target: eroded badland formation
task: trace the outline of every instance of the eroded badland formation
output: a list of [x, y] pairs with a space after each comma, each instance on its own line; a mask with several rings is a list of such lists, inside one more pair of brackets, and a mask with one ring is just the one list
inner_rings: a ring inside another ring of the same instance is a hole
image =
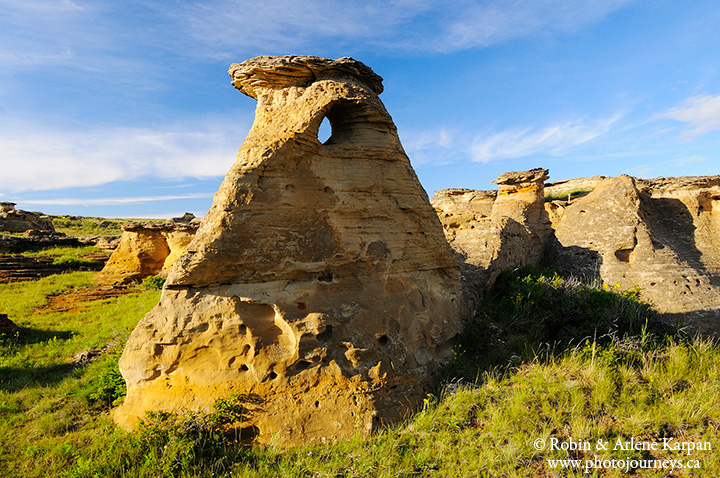
[[[152, 274], [168, 275], [160, 302], [138, 325], [127, 342], [120, 364], [129, 394], [114, 416], [119, 425], [130, 427], [149, 410], [211, 409], [215, 400], [234, 394], [245, 398], [247, 415], [242, 425], [242, 437], [265, 443], [288, 445], [367, 434], [380, 425], [399, 421], [415, 408], [436, 381], [436, 372], [451, 358], [453, 341], [481, 298], [502, 271], [527, 265], [549, 266], [567, 274], [625, 289], [639, 285], [642, 297], [668, 319], [680, 318], [696, 331], [717, 335], [720, 330], [720, 176], [643, 180], [627, 176], [583, 178], [546, 184], [550, 174], [544, 168], [504, 174], [495, 180], [497, 191], [443, 189], [429, 201], [404, 153], [394, 125], [379, 98], [383, 80], [368, 67], [347, 57], [335, 60], [299, 56], [255, 58], [230, 67], [233, 86], [258, 101], [254, 123], [203, 221], [188, 216], [163, 223], [125, 224], [121, 241], [98, 278], [104, 283], [127, 283]], [[40, 215], [15, 211], [13, 204], [1, 204], [0, 228], [48, 227]], [[316, 136], [324, 117], [330, 121], [333, 135], [322, 145]], [[5, 246], [9, 251], [20, 238], [7, 236]]]
[[[215, 400], [233, 393], [253, 398], [244, 429], [259, 442], [296, 443], [368, 433], [379, 424], [397, 421], [422, 400], [432, 385], [435, 371], [452, 356], [452, 339], [459, 333], [462, 302], [460, 276], [456, 257], [445, 240], [441, 226], [403, 151], [393, 123], [377, 95], [382, 91], [381, 79], [364, 65], [351, 59], [328, 60], [311, 57], [260, 57], [230, 67], [234, 87], [258, 101], [255, 122], [191, 244], [171, 268], [160, 303], [140, 322], [128, 341], [119, 365], [128, 385], [128, 395], [115, 417], [119, 424], [130, 425], [151, 409], [210, 408]], [[316, 137], [323, 118], [329, 118], [333, 134], [324, 145]]]
[[[499, 272], [529, 264], [549, 266], [563, 273], [625, 289], [639, 285], [641, 297], [668, 319], [678, 318], [698, 332], [717, 334], [720, 329], [720, 176], [673, 178], [643, 180], [624, 175], [614, 178], [583, 178], [552, 184], [545, 188], [548, 170], [538, 169], [520, 173], [507, 173], [498, 178], [499, 192], [452, 189], [438, 192], [432, 200], [445, 229], [446, 237], [459, 257], [465, 285], [471, 300], [491, 287]], [[566, 200], [544, 201], [545, 194], [570, 197]], [[580, 197], [572, 198], [572, 191], [582, 190]]]

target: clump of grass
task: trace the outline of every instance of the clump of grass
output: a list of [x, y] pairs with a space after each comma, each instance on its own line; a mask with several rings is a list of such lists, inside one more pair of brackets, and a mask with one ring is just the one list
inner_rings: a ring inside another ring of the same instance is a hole
[[92, 256], [97, 255], [103, 251], [99, 248], [94, 246], [74, 247], [59, 247], [36, 250], [24, 253], [24, 255], [35, 257], [49, 257], [53, 259], [53, 265], [61, 267], [65, 269], [79, 269], [85, 267], [93, 267], [97, 265], [97, 260], [93, 260]]
[[23, 255], [34, 257], [41, 256], [56, 258], [70, 257], [80, 259], [103, 252], [101, 249], [95, 246], [72, 247], [60, 246], [53, 247], [44, 249], [25, 252]]
[[588, 189], [576, 188], [562, 193], [552, 194], [547, 194], [544, 198], [545, 202], [548, 202], [556, 200], [567, 200], [567, 201], [588, 195], [588, 194], [594, 190], [592, 188]]

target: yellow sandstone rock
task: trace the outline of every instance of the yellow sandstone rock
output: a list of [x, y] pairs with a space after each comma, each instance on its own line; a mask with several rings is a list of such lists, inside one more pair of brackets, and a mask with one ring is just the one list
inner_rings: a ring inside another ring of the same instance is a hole
[[[148, 410], [210, 409], [215, 400], [233, 393], [248, 400], [248, 417], [242, 425], [243, 435], [261, 443], [294, 444], [365, 435], [380, 425], [401, 420], [425, 398], [440, 366], [451, 358], [453, 338], [459, 333], [463, 303], [458, 262], [444, 238], [442, 228], [402, 148], [395, 127], [378, 96], [383, 80], [365, 65], [350, 58], [334, 60], [297, 56], [256, 58], [230, 67], [234, 87], [258, 101], [254, 123], [195, 237], [183, 255], [173, 264], [160, 303], [141, 321], [129, 339], [119, 365], [128, 385], [128, 396], [114, 417], [119, 424], [129, 427]], [[323, 144], [316, 137], [323, 118], [329, 119], [333, 135]]]
[[123, 232], [118, 245], [106, 263], [102, 271], [96, 276], [98, 281], [102, 283], [125, 284], [153, 275], [167, 275], [174, 261], [180, 256], [191, 241], [198, 227], [197, 223], [167, 221], [162, 223], [140, 222], [122, 224]]

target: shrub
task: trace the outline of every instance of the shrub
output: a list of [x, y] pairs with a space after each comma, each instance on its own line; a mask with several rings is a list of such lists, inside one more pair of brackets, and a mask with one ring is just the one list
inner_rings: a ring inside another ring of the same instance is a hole
[[583, 284], [575, 278], [562, 278], [554, 271], [528, 267], [518, 270], [506, 271], [499, 276], [494, 288], [484, 298], [455, 350], [456, 360], [448, 373], [473, 379], [482, 371], [509, 364], [516, 365], [523, 358], [536, 357], [541, 351], [550, 352], [580, 345], [588, 340], [599, 345], [608, 344], [615, 338], [643, 335], [648, 342], [649, 338], [675, 334], [675, 330], [660, 320], [650, 306], [640, 300], [638, 287], [623, 291], [616, 287]]
[[162, 289], [165, 282], [167, 278], [157, 275], [153, 275], [144, 278], [141, 282], [139, 287], [144, 290], [157, 290]]

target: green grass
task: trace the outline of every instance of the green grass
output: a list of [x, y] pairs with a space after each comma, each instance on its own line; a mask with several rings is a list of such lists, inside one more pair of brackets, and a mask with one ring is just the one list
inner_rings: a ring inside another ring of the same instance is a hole
[[96, 265], [97, 260], [92, 260], [90, 256], [103, 252], [100, 248], [93, 246], [85, 246], [83, 247], [55, 247], [33, 251], [23, 253], [23, 255], [34, 257], [51, 257], [53, 260], [53, 265], [64, 267], [66, 269], [75, 269], [86, 266], [92, 266]]
[[588, 195], [594, 189], [587, 189], [578, 188], [559, 194], [546, 194], [544, 200], [548, 202], [556, 200], [567, 200], [574, 199]]
[[165, 220], [161, 219], [139, 219], [117, 218], [84, 217], [80, 216], [52, 216], [53, 222], [56, 232], [64, 233], [69, 236], [79, 237], [84, 236], [118, 236], [122, 234], [121, 224], [134, 221], [157, 222], [161, 222]]
[[[134, 477], [181, 476], [284, 477], [460, 477], [627, 476], [620, 470], [553, 470], [548, 459], [627, 459], [698, 459], [700, 470], [675, 472], [672, 476], [718, 476], [720, 459], [720, 347], [709, 339], [683, 338], [656, 321], [648, 307], [638, 302], [635, 291], [614, 291], [564, 280], [552, 274], [529, 270], [505, 274], [456, 348], [456, 359], [444, 376], [453, 383], [428, 396], [424, 408], [402, 424], [382, 431], [369, 438], [282, 450], [274, 448], [246, 448], [227, 432], [228, 425], [242, 418], [242, 397], [228, 397], [209, 416], [191, 412], [182, 416], [155, 414], [131, 434], [114, 428], [109, 408], [123, 399], [124, 388], [116, 367], [123, 340], [138, 320], [159, 300], [157, 289], [89, 303], [73, 313], [34, 313], [46, 295], [90, 283], [89, 274], [75, 273], [30, 283], [0, 285], [0, 307], [12, 305], [12, 315], [24, 328], [17, 337], [3, 339], [0, 348], [0, 450], [0, 469], [7, 470], [3, 476]], [[592, 452], [536, 449], [535, 440], [582, 441], [628, 441], [631, 437], [646, 442], [674, 440], [710, 442], [713, 450], [692, 452], [600, 450]], [[80, 367], [70, 364], [75, 353], [114, 344], [99, 360]], [[670, 476], [667, 471], [637, 471], [638, 476]]]

